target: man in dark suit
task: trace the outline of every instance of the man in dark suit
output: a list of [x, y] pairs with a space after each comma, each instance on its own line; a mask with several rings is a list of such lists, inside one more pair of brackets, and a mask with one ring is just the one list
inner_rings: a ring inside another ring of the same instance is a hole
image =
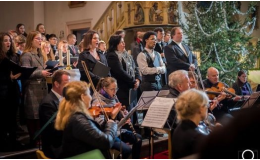
[[144, 33], [140, 31], [137, 31], [134, 36], [134, 40], [131, 44], [130, 49], [131, 47], [131, 54], [137, 67], [138, 67], [137, 61], [137, 57], [138, 55], [144, 48], [142, 41], [142, 37]]
[[172, 40], [172, 41], [169, 45], [164, 48], [165, 57], [167, 62], [167, 71], [168, 75], [177, 70], [183, 70], [190, 71], [188, 70], [194, 71], [197, 65], [197, 60], [193, 53], [191, 52], [190, 48], [186, 45], [182, 43], [183, 36], [183, 32], [181, 28], [179, 27], [174, 27], [171, 32]]
[[[157, 34], [157, 42], [155, 46], [154, 50], [161, 54], [161, 57], [165, 65], [167, 64], [166, 61], [165, 55], [164, 52], [164, 48], [166, 45], [167, 44], [163, 42], [165, 34], [165, 32], [163, 28], [162, 27], [158, 27], [154, 29], [154, 32], [158, 33]], [[163, 85], [164, 87], [167, 83], [168, 82], [167, 77], [167, 71], [166, 73], [161, 75], [162, 86]]]
[[[64, 87], [70, 80], [70, 74], [65, 71], [59, 70], [57, 71], [56, 71], [52, 78], [52, 89], [48, 95], [44, 98], [39, 108], [40, 122], [41, 127], [43, 127], [49, 120], [58, 110], [58, 108], [59, 104], [63, 97], [62, 96], [62, 92]], [[45, 155], [50, 158], [57, 158], [56, 156], [58, 153], [60, 145], [61, 147], [62, 137], [62, 133], [61, 131], [57, 131], [54, 127], [55, 117], [47, 126], [43, 131], [41, 135], [42, 141], [42, 148]]]
[[76, 41], [76, 36], [73, 34], [69, 34], [67, 37], [68, 44], [68, 48], [69, 48], [71, 54], [75, 57], [76, 56], [77, 58], [79, 54], [79, 50], [77, 46], [74, 46], [74, 44], [75, 44], [77, 40]]

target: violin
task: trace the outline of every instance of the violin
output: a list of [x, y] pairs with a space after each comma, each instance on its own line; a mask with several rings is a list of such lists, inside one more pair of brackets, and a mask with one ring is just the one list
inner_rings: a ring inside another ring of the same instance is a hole
[[209, 99], [213, 100], [216, 96], [220, 95], [222, 91], [223, 93], [223, 90], [226, 94], [227, 92], [227, 98], [230, 98], [238, 96], [235, 94], [235, 90], [232, 88], [226, 88], [224, 83], [220, 82], [219, 81], [217, 86], [213, 86], [210, 88], [206, 88], [205, 90], [208, 95]]
[[[112, 119], [115, 119], [120, 110], [121, 110], [122, 106], [119, 104], [120, 105], [116, 105], [112, 107], [105, 107], [105, 105], [103, 109], [105, 113], [105, 114]], [[101, 106], [93, 106], [87, 110], [89, 111], [89, 112], [91, 116], [96, 117], [97, 117], [102, 114], [103, 114], [103, 112], [100, 107]]]

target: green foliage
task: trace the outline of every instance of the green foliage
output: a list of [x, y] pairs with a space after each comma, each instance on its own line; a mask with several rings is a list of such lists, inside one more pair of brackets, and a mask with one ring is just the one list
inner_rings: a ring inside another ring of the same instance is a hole
[[[258, 40], [257, 46], [253, 47], [250, 41], [253, 38], [245, 34], [250, 31], [250, 27], [247, 22], [252, 22], [254, 17], [250, 16], [254, 10], [255, 2], [252, 2], [249, 7], [248, 14], [241, 16], [235, 11], [240, 11], [235, 8], [239, 2], [201, 2], [197, 2], [185, 2], [184, 5], [188, 10], [189, 15], [185, 17], [187, 21], [186, 24], [181, 24], [185, 35], [187, 35], [189, 44], [193, 46], [193, 50], [199, 51], [201, 54], [201, 72], [204, 79], [206, 76], [206, 72], [209, 67], [214, 67], [218, 69], [220, 73], [220, 80], [229, 84], [234, 81], [238, 71], [242, 69], [247, 70], [251, 69], [254, 67], [256, 60], [260, 55], [260, 43]], [[244, 31], [244, 27], [248, 27]]]

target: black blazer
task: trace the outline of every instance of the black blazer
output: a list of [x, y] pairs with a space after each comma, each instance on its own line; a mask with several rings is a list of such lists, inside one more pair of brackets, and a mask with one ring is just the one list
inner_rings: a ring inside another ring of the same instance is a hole
[[126, 64], [124, 60], [122, 58], [122, 63], [120, 63], [118, 56], [115, 52], [108, 52], [107, 55], [107, 59], [108, 65], [111, 69], [111, 76], [115, 78], [117, 81], [118, 87], [119, 89], [117, 93], [117, 96], [120, 102], [124, 105], [129, 106], [129, 89], [133, 88], [135, 83], [135, 79], [139, 79], [141, 83], [141, 78], [139, 74], [139, 70], [135, 65], [134, 61], [130, 55], [130, 59], [131, 58], [133, 63], [133, 67], [135, 70], [135, 77], [131, 77], [126, 71]]
[[142, 42], [138, 43], [139, 42], [135, 41], [131, 43], [131, 54], [135, 62], [135, 64], [138, 68], [137, 60], [137, 57], [139, 53], [143, 51], [144, 48]]
[[[42, 147], [43, 151], [47, 157], [52, 158], [58, 158], [53, 155], [57, 155], [54, 152], [56, 151], [51, 149], [56, 148], [57, 148], [61, 146], [62, 138], [62, 133], [61, 131], [57, 131], [54, 127], [54, 122], [56, 118], [54, 118], [54, 120], [49, 124], [48, 125], [42, 133], [41, 135], [42, 139]], [[39, 114], [40, 122], [40, 126], [43, 127], [48, 120], [52, 117], [52, 115], [58, 111], [59, 101], [55, 94], [51, 91], [50, 92], [43, 100], [39, 107]]]
[[[235, 90], [235, 94], [238, 95], [242, 95], [242, 88], [239, 86], [237, 80], [234, 84], [233, 82], [232, 88]], [[249, 91], [250, 95], [253, 93], [251, 86], [247, 81], [245, 84]]]
[[195, 64], [193, 65], [197, 66], [197, 61], [196, 57], [192, 53], [188, 46], [182, 43], [182, 44], [188, 55], [188, 58], [179, 46], [173, 41], [172, 41], [169, 45], [164, 48], [164, 52], [167, 63], [167, 73], [170, 74], [173, 72], [177, 70], [184, 70], [189, 71], [190, 64]]
[[[94, 85], [96, 88], [96, 86], [98, 82], [101, 77], [98, 76], [92, 73], [93, 70], [97, 61], [90, 53], [89, 50], [85, 49], [81, 54], [79, 54], [78, 66], [81, 76], [80, 80], [84, 81], [89, 82], [87, 78], [86, 74], [81, 63], [81, 61], [85, 61], [86, 64], [88, 68], [88, 70]], [[105, 55], [97, 51], [98, 54], [100, 58], [100, 63], [101, 61], [104, 65], [108, 66], [107, 61]], [[111, 76], [109, 72], [108, 76]]]
[[172, 158], [177, 159], [185, 157], [190, 155], [196, 153], [196, 149], [198, 145], [206, 136], [201, 133], [197, 130], [196, 129], [197, 127], [195, 123], [190, 120], [182, 120], [175, 130], [174, 131], [172, 137]]
[[[164, 49], [166, 45], [166, 43], [162, 42], [161, 41], [162, 47], [161, 47], [159, 43], [156, 43], [154, 50], [158, 52], [159, 54], [164, 53]], [[164, 57], [162, 57], [163, 62], [166, 63], [166, 58]]]

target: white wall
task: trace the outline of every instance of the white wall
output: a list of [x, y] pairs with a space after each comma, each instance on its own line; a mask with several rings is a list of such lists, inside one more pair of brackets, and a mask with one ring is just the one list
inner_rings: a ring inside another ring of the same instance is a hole
[[34, 18], [34, 2], [25, 2], [15, 1], [17, 2], [11, 1], [5, 2], [1, 1], [0, 4], [1, 7], [0, 12], [0, 30], [1, 32], [5, 32], [12, 29], [13, 30], [15, 30], [16, 26], [18, 23], [22, 23], [25, 24], [25, 28], [27, 33], [28, 33], [28, 31], [35, 29], [34, 22], [33, 24]]
[[[61, 30], [66, 31], [66, 24], [67, 22], [78, 21], [87, 19], [91, 19], [91, 27], [93, 27], [97, 22], [103, 13], [112, 1], [87, 1], [87, 4], [83, 7], [73, 8], [69, 8], [68, 3], [70, 2], [63, 2], [61, 1], [57, 2], [53, 2], [47, 1], [49, 2], [44, 2], [45, 4], [45, 23], [46, 33], [55, 33], [58, 37]], [[65, 37], [67, 36], [66, 34]]]
[[34, 11], [34, 23], [33, 21], [34, 27], [34, 31], [36, 28], [37, 24], [42, 23], [44, 23], [45, 16], [43, 15], [45, 15], [44, 12], [44, 2], [42, 1], [35, 1], [34, 4], [34, 9], [33, 7]]

